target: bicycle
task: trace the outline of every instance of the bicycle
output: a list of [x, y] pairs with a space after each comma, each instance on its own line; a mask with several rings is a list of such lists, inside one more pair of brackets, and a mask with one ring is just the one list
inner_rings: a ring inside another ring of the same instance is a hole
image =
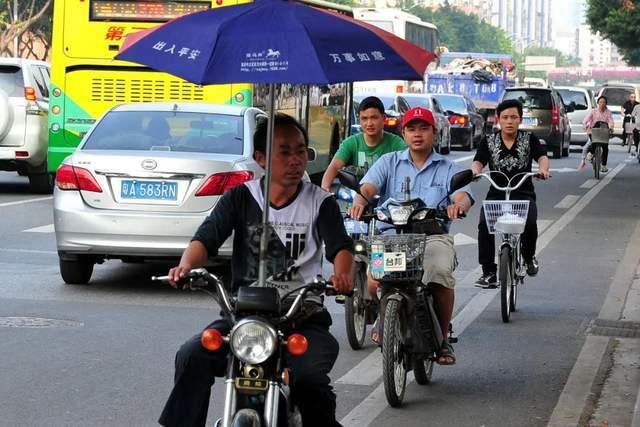
[[[523, 284], [526, 273], [526, 267], [521, 253], [520, 242], [520, 237], [525, 228], [530, 202], [529, 200], [510, 200], [511, 192], [515, 191], [521, 187], [529, 177], [542, 177], [538, 174], [531, 172], [519, 173], [510, 179], [502, 171], [492, 171], [488, 173], [481, 173], [475, 177], [485, 177], [495, 189], [505, 192], [505, 200], [483, 200], [484, 213], [488, 229], [490, 234], [498, 234], [502, 236], [502, 242], [500, 247], [498, 267], [498, 279], [500, 287], [501, 305], [501, 313], [503, 322], [508, 324], [512, 312], [516, 312], [517, 304], [517, 286]], [[506, 187], [500, 187], [491, 177], [491, 173], [499, 173], [505, 176], [509, 182]], [[512, 187], [511, 183], [519, 176], [523, 176], [517, 184]]]
[[610, 130], [607, 124], [603, 122], [597, 122], [591, 130], [591, 140], [593, 147], [593, 157], [592, 161], [595, 179], [600, 179], [601, 165], [602, 167], [603, 146], [609, 144]]

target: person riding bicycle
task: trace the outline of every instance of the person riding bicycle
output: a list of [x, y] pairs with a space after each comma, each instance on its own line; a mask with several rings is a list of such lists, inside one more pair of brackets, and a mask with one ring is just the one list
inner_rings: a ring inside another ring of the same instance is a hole
[[[406, 177], [411, 178], [411, 196], [422, 199], [428, 207], [435, 207], [440, 203], [446, 203], [448, 216], [452, 220], [467, 212], [474, 202], [470, 187], [466, 186], [447, 197], [449, 184], [452, 176], [462, 169], [445, 157], [433, 151], [433, 141], [436, 130], [436, 122], [431, 111], [421, 107], [415, 107], [404, 114], [402, 133], [408, 148], [402, 151], [385, 154], [369, 170], [360, 182], [362, 195], [369, 200], [379, 193], [381, 203], [391, 198], [403, 201], [404, 195], [402, 187]], [[448, 234], [437, 234], [428, 236], [425, 250], [423, 283], [431, 285], [438, 318], [444, 339], [443, 348], [437, 362], [443, 365], [454, 365], [456, 360], [453, 350], [447, 338], [453, 310], [455, 293], [455, 280], [453, 273], [457, 264], [453, 238]], [[359, 195], [349, 213], [354, 219], [359, 219], [368, 202]]]
[[331, 191], [331, 186], [340, 169], [346, 166], [353, 166], [361, 170], [371, 167], [383, 154], [406, 149], [406, 145], [402, 138], [392, 133], [384, 131], [385, 113], [384, 106], [381, 100], [373, 95], [362, 100], [358, 107], [358, 118], [362, 131], [345, 139], [342, 143], [328, 167], [322, 179], [322, 188], [326, 191]]
[[[274, 286], [280, 289], [292, 289], [309, 282], [321, 273], [321, 260], [323, 248], [327, 259], [334, 264], [334, 274], [330, 279], [338, 292], [350, 292], [352, 287], [353, 242], [346, 233], [336, 200], [328, 193], [311, 183], [302, 181], [307, 164], [308, 137], [303, 127], [292, 117], [277, 113], [274, 122], [272, 185], [270, 197], [269, 240], [267, 267], [267, 286]], [[204, 266], [209, 258], [216, 255], [219, 248], [233, 232], [232, 290], [254, 284], [258, 277], [258, 263], [261, 228], [262, 208], [264, 201], [263, 179], [247, 182], [226, 192], [196, 232], [194, 237], [183, 254], [178, 266], [169, 270], [169, 281], [175, 286], [190, 269]], [[301, 316], [295, 319], [295, 328], [309, 340], [309, 350], [301, 356], [287, 356], [287, 365], [291, 372], [293, 397], [300, 410], [304, 426], [339, 426], [335, 418], [336, 397], [330, 384], [329, 374], [336, 360], [339, 348], [338, 343], [329, 331], [332, 320], [328, 311], [324, 308], [321, 296], [311, 295], [305, 301]], [[211, 390], [215, 377], [224, 376], [228, 349], [211, 353], [203, 348], [198, 334], [186, 342], [177, 353], [175, 361], [175, 385], [161, 415], [160, 424], [167, 426], [205, 426]], [[254, 158], [260, 166], [265, 167], [266, 159], [267, 120], [258, 123], [254, 137]], [[227, 319], [220, 319], [211, 324], [225, 335], [230, 329]]]
[[[640, 102], [637, 101], [635, 93], [631, 92], [629, 96], [628, 100], [624, 102], [621, 108], [622, 113], [624, 118], [623, 122], [623, 126], [622, 145], [624, 146], [626, 143], [626, 135], [627, 137], [625, 126], [626, 123], [630, 122], [630, 117], [633, 113], [635, 106], [640, 105]], [[637, 136], [637, 132], [634, 131], [634, 141], [636, 141]]]
[[[496, 111], [500, 127], [499, 131], [483, 138], [478, 148], [472, 164], [473, 175], [479, 175], [487, 164], [490, 171], [501, 171], [509, 178], [524, 172], [531, 172], [533, 159], [539, 164], [539, 174], [546, 180], [549, 176], [549, 161], [546, 150], [537, 137], [531, 133], [518, 130], [523, 116], [523, 105], [517, 100], [506, 100], [498, 105]], [[537, 216], [536, 195], [533, 183], [530, 179], [511, 195], [513, 200], [530, 200], [526, 226], [521, 238], [522, 253], [528, 275], [533, 276], [537, 274], [539, 265], [535, 256], [538, 233], [537, 226]], [[495, 236], [489, 233], [483, 209], [480, 214], [478, 229], [478, 257], [483, 273], [476, 282], [476, 286], [486, 288], [497, 288], [495, 253]], [[485, 199], [490, 200], [504, 200], [505, 194], [491, 186]], [[499, 186], [507, 186], [507, 181], [503, 175], [495, 174], [491, 176]]]
[[[585, 161], [591, 161], [593, 157], [593, 148], [591, 138], [592, 129], [597, 122], [605, 122], [609, 127], [611, 133], [614, 128], [614, 121], [612, 113], [607, 107], [607, 98], [604, 96], [600, 96], [597, 101], [597, 107], [591, 110], [587, 115], [583, 121], [583, 125], [589, 137], [583, 148], [581, 168]], [[607, 164], [608, 158], [608, 144], [603, 144], [602, 161], [601, 159], [602, 167], [601, 172], [604, 173], [608, 172]]]

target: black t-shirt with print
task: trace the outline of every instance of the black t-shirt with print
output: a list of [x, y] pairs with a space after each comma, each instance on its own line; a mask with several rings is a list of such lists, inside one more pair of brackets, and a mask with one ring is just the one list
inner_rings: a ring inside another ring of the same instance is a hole
[[[353, 242], [345, 230], [339, 207], [333, 195], [326, 197], [318, 193], [324, 191], [310, 183], [301, 183], [298, 191], [287, 204], [279, 207], [271, 206], [271, 212], [275, 217], [278, 210], [286, 210], [293, 213], [291, 218], [295, 221], [309, 222], [313, 231], [311, 236], [294, 232], [283, 232], [281, 238], [271, 226], [268, 247], [267, 274], [272, 275], [286, 272], [299, 259], [306, 259], [303, 269], [307, 267], [321, 269], [318, 264], [321, 250], [324, 242], [326, 258], [330, 263], [341, 249], [353, 250]], [[234, 292], [241, 286], [248, 286], [258, 279], [259, 252], [262, 217], [262, 206], [256, 201], [248, 183], [230, 189], [220, 199], [211, 213], [197, 230], [192, 240], [203, 242], [210, 257], [217, 255], [218, 249], [233, 232], [233, 251], [231, 265], [233, 283], [231, 288]], [[281, 221], [276, 227], [284, 227]], [[319, 209], [311, 208], [319, 205]]]
[[[536, 136], [528, 132], [518, 131], [517, 137], [511, 149], [507, 148], [502, 139], [500, 131], [484, 137], [477, 150], [474, 160], [480, 162], [492, 171], [500, 171], [507, 175], [509, 179], [520, 173], [532, 171], [532, 160], [538, 161], [541, 156], [547, 156], [546, 147], [542, 145]], [[511, 193], [511, 198], [516, 199], [520, 197], [535, 200], [535, 191], [532, 179], [528, 179], [517, 191]], [[491, 186], [486, 198], [495, 200], [504, 199], [505, 194]], [[492, 179], [499, 185], [503, 187], [509, 183], [502, 174], [492, 174]], [[519, 177], [512, 184], [517, 184]]]

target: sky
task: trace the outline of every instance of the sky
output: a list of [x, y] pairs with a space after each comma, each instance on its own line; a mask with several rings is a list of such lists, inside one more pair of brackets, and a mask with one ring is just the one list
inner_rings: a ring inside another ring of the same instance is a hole
[[566, 54], [575, 55], [575, 32], [579, 25], [584, 14], [583, 12], [585, 0], [554, 0], [551, 7], [552, 24], [554, 31], [554, 43], [556, 48], [562, 51]]

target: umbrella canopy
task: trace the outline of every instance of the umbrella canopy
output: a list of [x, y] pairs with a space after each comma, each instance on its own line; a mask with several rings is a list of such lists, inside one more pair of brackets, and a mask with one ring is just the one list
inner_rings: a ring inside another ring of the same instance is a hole
[[339, 82], [377, 80], [422, 80], [428, 63], [435, 58], [434, 54], [372, 25], [329, 11], [286, 0], [258, 0], [247, 4], [213, 9], [184, 16], [157, 27], [130, 35], [115, 58], [143, 64], [157, 70], [167, 72], [199, 85], [231, 83], [264, 83], [325, 84]]

